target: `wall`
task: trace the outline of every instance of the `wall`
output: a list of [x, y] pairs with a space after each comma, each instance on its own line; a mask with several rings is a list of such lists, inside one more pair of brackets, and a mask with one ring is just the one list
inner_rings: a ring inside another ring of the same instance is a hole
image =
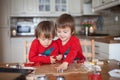
[[103, 21], [103, 26], [101, 31], [95, 31], [98, 33], [107, 33], [113, 36], [118, 36], [119, 35], [120, 37], [120, 13], [119, 9], [120, 11], [120, 6], [118, 6], [107, 10], [101, 11], [100, 14], [102, 15]]

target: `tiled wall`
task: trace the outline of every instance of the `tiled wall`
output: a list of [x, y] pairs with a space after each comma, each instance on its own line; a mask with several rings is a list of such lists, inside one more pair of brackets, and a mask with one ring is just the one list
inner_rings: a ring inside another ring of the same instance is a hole
[[[100, 14], [102, 16], [102, 20], [103, 24], [101, 27], [101, 30], [97, 29], [96, 28], [95, 33], [108, 34], [114, 36], [118, 36], [119, 35], [120, 37], [120, 12], [118, 7], [113, 9], [101, 11]], [[76, 32], [82, 31], [83, 29], [82, 30], [83, 26], [81, 24], [82, 21], [90, 19], [91, 20], [97, 21], [98, 17], [96, 16], [81, 16], [79, 17], [74, 17], [76, 26]], [[17, 21], [22, 19], [17, 19], [13, 18], [11, 23], [11, 27], [14, 26], [12, 25], [16, 23], [14, 22], [18, 22]], [[49, 18], [51, 17], [47, 18], [44, 19], [46, 20], [51, 20], [55, 22], [56, 22], [56, 18], [54, 17]], [[41, 20], [44, 18], [40, 18]]]
[[119, 35], [120, 37], [120, 12], [118, 7], [116, 7], [116, 8], [102, 11], [101, 14], [103, 19], [103, 23], [102, 30], [101, 31], [97, 31], [95, 32], [102, 33], [107, 33], [114, 36], [118, 36]]

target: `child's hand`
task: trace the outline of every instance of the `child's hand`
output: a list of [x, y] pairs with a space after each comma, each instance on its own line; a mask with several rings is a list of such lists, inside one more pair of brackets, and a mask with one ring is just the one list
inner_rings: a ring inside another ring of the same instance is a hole
[[55, 68], [57, 68], [57, 71], [64, 70], [66, 70], [68, 67], [68, 62], [63, 62], [62, 64]]
[[62, 59], [62, 55], [60, 53], [57, 57], [56, 55], [56, 60], [58, 60], [58, 61]]
[[50, 56], [50, 63], [56, 63], [56, 58], [55, 60], [54, 56]]

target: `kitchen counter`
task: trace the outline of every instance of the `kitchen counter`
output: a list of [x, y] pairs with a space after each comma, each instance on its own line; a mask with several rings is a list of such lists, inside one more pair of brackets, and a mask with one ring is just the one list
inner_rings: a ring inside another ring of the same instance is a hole
[[11, 38], [15, 38], [24, 37], [35, 37], [35, 35], [14, 35], [16, 36], [11, 35]]
[[116, 43], [120, 44], [120, 40], [114, 40], [102, 39], [95, 39], [96, 41], [105, 43], [112, 44], [116, 44]]
[[120, 43], [120, 40], [116, 40], [115, 41], [114, 36], [91, 36], [79, 35], [78, 37], [81, 39], [94, 39], [96, 41], [110, 44], [116, 43]]

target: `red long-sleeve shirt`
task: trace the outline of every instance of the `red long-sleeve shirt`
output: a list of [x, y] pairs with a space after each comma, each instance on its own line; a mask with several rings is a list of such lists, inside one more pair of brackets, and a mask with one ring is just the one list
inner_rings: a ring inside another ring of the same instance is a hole
[[52, 41], [51, 45], [50, 46], [46, 48], [41, 45], [38, 39], [34, 39], [32, 42], [29, 53], [29, 60], [30, 62], [34, 62], [34, 65], [38, 65], [46, 63], [50, 63], [50, 56], [57, 56], [58, 52], [58, 48], [59, 49], [57, 44], [56, 41]]
[[[82, 49], [80, 44], [80, 40], [75, 36], [71, 36], [70, 40], [64, 45], [62, 45], [62, 42], [59, 38], [57, 41], [58, 44], [60, 49], [60, 53], [65, 57], [65, 59], [62, 61], [70, 63], [73, 62], [74, 59], [78, 59], [84, 62], [85, 61], [85, 57], [83, 56]], [[65, 56], [66, 54], [66, 57]]]

